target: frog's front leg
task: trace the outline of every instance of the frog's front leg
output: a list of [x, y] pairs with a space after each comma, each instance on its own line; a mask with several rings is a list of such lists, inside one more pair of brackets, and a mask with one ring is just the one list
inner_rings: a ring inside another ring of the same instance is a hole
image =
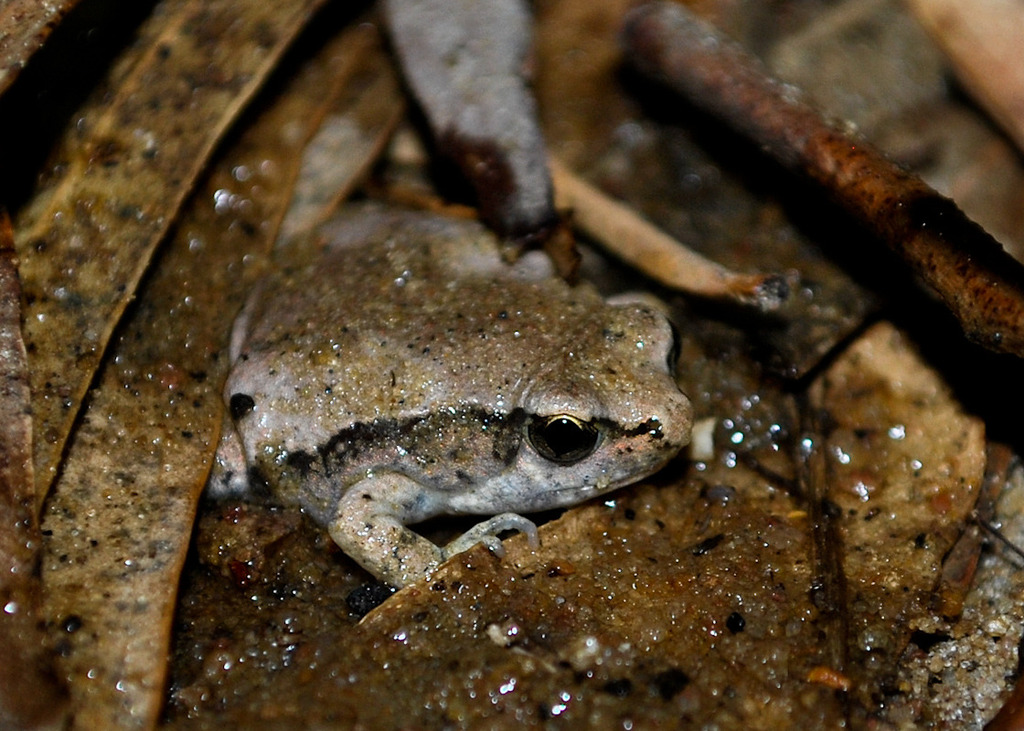
[[443, 562], [445, 555], [439, 547], [408, 529], [405, 524], [416, 523], [440, 512], [436, 497], [427, 489], [410, 478], [396, 472], [379, 472], [367, 477], [349, 488], [339, 502], [336, 515], [329, 527], [330, 536], [344, 552], [377, 578], [395, 587], [401, 587], [430, 573]]
[[500, 555], [502, 548], [496, 534], [508, 530], [517, 530], [528, 534], [532, 543], [536, 543], [536, 527], [527, 519], [512, 513], [496, 516], [475, 526], [443, 549], [405, 527], [444, 512], [443, 497], [402, 474], [391, 472], [382, 472], [366, 478], [349, 488], [340, 500], [335, 518], [329, 527], [330, 536], [344, 552], [380, 580], [399, 588], [430, 574], [448, 558], [481, 542]]

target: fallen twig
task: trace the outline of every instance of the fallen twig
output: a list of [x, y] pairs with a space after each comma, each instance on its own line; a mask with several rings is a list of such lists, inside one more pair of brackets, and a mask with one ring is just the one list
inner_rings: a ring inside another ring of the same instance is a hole
[[748, 137], [786, 168], [802, 173], [826, 188], [840, 205], [895, 250], [954, 313], [969, 338], [991, 349], [1024, 356], [1024, 267], [1003, 250], [999, 243], [969, 218], [950, 200], [940, 195], [917, 177], [897, 167], [871, 146], [851, 138], [827, 124], [817, 112], [799, 99], [798, 91], [772, 78], [748, 53], [677, 3], [655, 2], [637, 8], [626, 17], [623, 39], [631, 59], [641, 70], [679, 92], [697, 106], [717, 116]]
[[789, 285], [783, 276], [776, 274], [746, 274], [734, 272], [698, 254], [642, 218], [631, 208], [611, 198], [575, 174], [556, 159], [550, 159], [549, 165], [554, 183], [556, 206], [572, 209], [573, 223], [616, 256], [654, 280], [669, 287], [700, 296], [730, 300], [766, 311], [777, 309], [788, 297]]

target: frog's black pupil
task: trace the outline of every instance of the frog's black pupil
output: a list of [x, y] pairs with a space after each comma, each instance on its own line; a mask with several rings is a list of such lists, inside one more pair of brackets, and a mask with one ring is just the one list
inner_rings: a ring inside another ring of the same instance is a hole
[[546, 459], [562, 464], [571, 464], [579, 461], [592, 454], [597, 445], [600, 436], [596, 427], [592, 424], [564, 415], [533, 419], [528, 428], [528, 436], [531, 443], [538, 453]]
[[235, 393], [230, 397], [229, 406], [232, 418], [237, 421], [250, 412], [255, 408], [255, 401], [250, 395], [241, 393]]

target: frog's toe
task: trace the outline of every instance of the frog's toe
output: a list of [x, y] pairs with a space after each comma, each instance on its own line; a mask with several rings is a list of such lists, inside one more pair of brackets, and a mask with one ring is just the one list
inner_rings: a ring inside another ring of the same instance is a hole
[[482, 544], [493, 554], [499, 558], [503, 558], [505, 555], [505, 550], [501, 539], [495, 535], [482, 535], [476, 543]]
[[537, 528], [533, 522], [522, 516], [512, 513], [505, 513], [493, 517], [474, 526], [445, 547], [445, 554], [449, 556], [466, 551], [479, 543], [483, 544], [493, 553], [500, 558], [504, 556], [504, 548], [498, 535], [503, 532], [512, 530], [525, 534], [531, 546], [536, 547], [539, 543]]

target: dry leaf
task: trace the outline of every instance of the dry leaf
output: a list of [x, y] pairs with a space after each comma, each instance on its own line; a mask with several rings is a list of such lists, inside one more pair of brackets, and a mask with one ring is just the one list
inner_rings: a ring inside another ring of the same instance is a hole
[[551, 181], [546, 166], [546, 150], [532, 93], [527, 84], [528, 58], [531, 46], [532, 25], [528, 4], [523, 0], [431, 0], [416, 2], [389, 0], [383, 3], [390, 31], [409, 86], [417, 98], [430, 125], [438, 150], [456, 164], [475, 190], [482, 220], [516, 248], [544, 242], [558, 226]]
[[362, 182], [368, 173], [370, 165], [378, 159], [405, 110], [405, 104], [396, 70], [382, 45], [382, 39], [376, 29], [367, 26], [358, 37], [360, 52], [349, 54], [354, 67], [340, 74], [334, 83], [344, 83], [343, 92], [334, 109], [327, 115], [303, 152], [302, 163], [292, 201], [281, 227], [279, 242], [283, 244], [322, 223], [339, 202], [349, 197], [356, 185]]
[[33, 54], [41, 47], [62, 18], [78, 4], [78, 0], [65, 0], [55, 3], [41, 3], [36, 0], [6, 0], [0, 7], [0, 95], [12, 84]]
[[844, 634], [845, 673], [854, 680], [853, 694], [869, 714], [877, 696], [896, 673], [896, 663], [917, 623], [932, 616], [943, 561], [964, 528], [981, 490], [986, 462], [984, 426], [978, 419], [965, 415], [937, 374], [921, 361], [904, 335], [885, 322], [864, 333], [812, 386], [809, 400], [823, 431], [809, 437], [821, 451], [822, 469], [809, 486], [811, 495], [828, 503], [820, 530], [832, 531], [825, 550], [834, 556], [835, 571], [822, 570], [821, 580], [831, 585], [821, 590], [823, 603], [831, 597], [842, 605], [829, 608], [843, 615], [837, 625]]
[[0, 210], [0, 512], [4, 517], [0, 538], [0, 647], [4, 648], [4, 660], [0, 665], [0, 726], [7, 728], [62, 727], [66, 706], [65, 689], [54, 676], [52, 656], [47, 645], [40, 614], [41, 586], [37, 572], [40, 535], [36, 512], [31, 457], [31, 418], [27, 358], [21, 332], [21, 295], [10, 220], [5, 211]]
[[141, 28], [135, 44], [123, 53], [106, 80], [79, 113], [55, 152], [55, 164], [44, 184], [18, 218], [15, 232], [26, 299], [25, 338], [29, 353], [36, 436], [34, 443], [38, 505], [55, 475], [63, 446], [112, 332], [158, 245], [218, 140], [281, 57], [285, 49], [322, 0], [289, 0], [271, 5], [258, 2], [165, 0]]
[[909, 5], [920, 21], [951, 60], [955, 72], [967, 89], [993, 117], [1016, 143], [1018, 149], [1024, 149], [1024, 51], [1020, 43], [1024, 30], [1024, 8], [1011, 0], [984, 0], [965, 5], [954, 0], [912, 0]]
[[72, 691], [75, 728], [151, 728], [162, 706], [170, 631], [179, 574], [189, 543], [196, 504], [210, 466], [223, 411], [220, 389], [228, 366], [225, 355], [231, 323], [252, 281], [264, 271], [275, 233], [289, 201], [303, 146], [335, 99], [323, 91], [353, 66], [351, 54], [365, 52], [365, 28], [335, 38], [295, 76], [291, 83], [224, 156], [194, 198], [135, 306], [93, 392], [46, 507], [43, 524], [46, 534], [43, 577], [49, 623], [63, 633], [60, 666]]

